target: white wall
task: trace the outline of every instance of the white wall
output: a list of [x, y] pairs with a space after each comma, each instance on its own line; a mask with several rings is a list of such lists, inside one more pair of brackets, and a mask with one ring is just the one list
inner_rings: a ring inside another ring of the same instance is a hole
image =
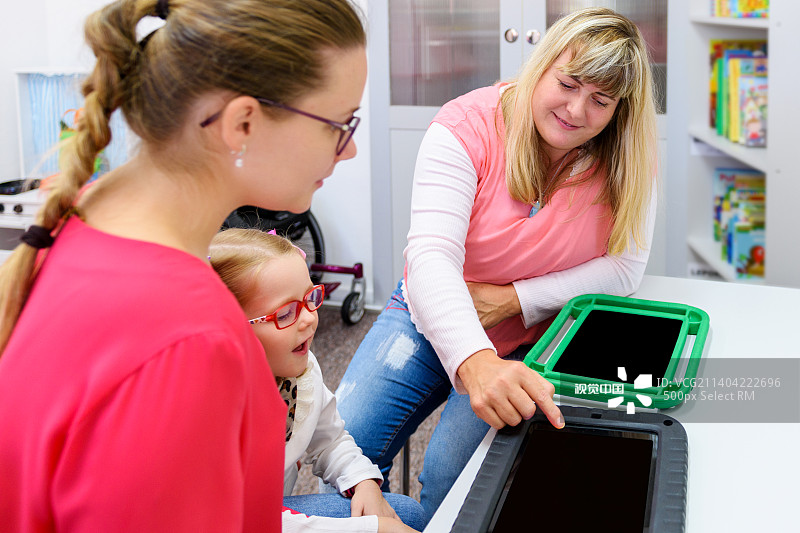
[[41, 16], [45, 9], [46, 0], [30, 0], [23, 2], [15, 2], [4, 5], [4, 12], [0, 20], [0, 47], [4, 51], [0, 55], [0, 141], [0, 181], [7, 181], [19, 177], [20, 162], [17, 124], [15, 77], [14, 72], [19, 69], [46, 63], [48, 40], [45, 21]]
[[90, 70], [94, 63], [94, 57], [90, 49], [84, 44], [83, 33], [83, 24], [86, 17], [109, 2], [103, 0], [45, 0], [44, 18], [48, 35], [48, 66], [65, 69], [70, 68], [77, 70]]
[[[357, 261], [364, 265], [364, 275], [367, 281], [366, 304], [373, 304], [373, 222], [372, 218], [370, 165], [371, 159], [370, 132], [371, 128], [369, 84], [368, 79], [358, 114], [362, 120], [354, 136], [358, 152], [355, 158], [338, 164], [333, 174], [314, 197], [312, 211], [319, 222], [324, 236], [328, 264], [352, 267]], [[353, 276], [325, 274], [325, 279], [341, 281], [343, 286], [332, 294], [331, 300], [340, 301], [349, 293]], [[356, 0], [357, 2], [368, 16], [367, 0]], [[367, 61], [371, 66], [371, 57]]]
[[[0, 46], [4, 51], [0, 59], [0, 118], [0, 182], [19, 177], [19, 142], [18, 138], [14, 71], [21, 68], [64, 69], [89, 70], [95, 59], [83, 40], [83, 22], [90, 13], [106, 4], [107, 0], [27, 0], [8, 4], [0, 21]], [[313, 201], [312, 209], [322, 228], [328, 253], [327, 263], [346, 266], [361, 262], [364, 266], [367, 283], [367, 304], [372, 303], [372, 228], [370, 180], [369, 99], [365, 92], [360, 113], [363, 121], [355, 135], [359, 155], [353, 160], [340, 163]], [[343, 287], [333, 293], [332, 300], [342, 300], [348, 293], [352, 276], [338, 276], [326, 274], [326, 279], [343, 281]], [[366, 11], [368, 0], [357, 0], [358, 4]]]

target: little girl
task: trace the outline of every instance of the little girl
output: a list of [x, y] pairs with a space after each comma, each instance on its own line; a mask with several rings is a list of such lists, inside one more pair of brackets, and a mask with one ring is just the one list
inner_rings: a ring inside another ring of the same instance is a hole
[[[381, 493], [380, 484], [383, 480], [380, 470], [364, 455], [346, 430], [337, 410], [334, 396], [324, 384], [319, 364], [310, 349], [318, 323], [317, 310], [323, 302], [324, 287], [311, 282], [302, 251], [285, 238], [253, 229], [230, 229], [218, 233], [212, 241], [209, 258], [212, 266], [238, 300], [263, 347], [282, 396], [289, 407], [286, 425], [283, 531], [322, 531], [413, 532], [398, 519], [421, 530], [424, 526], [424, 513], [420, 504], [408, 496]], [[341, 494], [322, 494], [291, 496], [301, 460], [312, 465], [313, 473], [338, 490]]]

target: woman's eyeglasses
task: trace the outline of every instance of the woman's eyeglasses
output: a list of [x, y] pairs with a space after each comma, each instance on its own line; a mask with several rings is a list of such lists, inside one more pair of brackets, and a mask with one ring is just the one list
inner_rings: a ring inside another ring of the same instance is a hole
[[248, 320], [250, 324], [273, 322], [278, 330], [291, 327], [298, 319], [303, 306], [311, 312], [315, 311], [322, 305], [324, 298], [324, 285], [315, 285], [304, 297], [302, 301], [295, 300], [284, 305], [271, 314]]
[[[263, 104], [293, 112], [324, 123], [336, 129], [340, 132], [336, 148], [336, 156], [341, 155], [352, 137], [361, 119], [353, 115], [347, 123], [342, 123], [331, 120], [294, 108], [284, 104], [267, 99], [255, 97], [256, 100]], [[221, 116], [222, 109], [200, 123], [200, 127], [206, 127], [215, 121]]]

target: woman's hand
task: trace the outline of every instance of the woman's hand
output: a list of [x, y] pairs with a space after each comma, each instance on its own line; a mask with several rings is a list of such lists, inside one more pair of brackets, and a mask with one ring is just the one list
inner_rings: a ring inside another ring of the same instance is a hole
[[376, 515], [379, 517], [393, 518], [399, 520], [398, 516], [389, 504], [384, 497], [376, 480], [368, 479], [357, 484], [351, 500], [351, 515], [355, 517], [359, 516]]
[[521, 306], [514, 286], [510, 284], [500, 286], [487, 283], [467, 282], [467, 287], [473, 300], [474, 305], [481, 323], [484, 329], [489, 329], [507, 318], [521, 314]]
[[385, 517], [378, 517], [378, 533], [418, 533], [417, 531], [411, 528], [398, 519], [394, 519]]
[[457, 372], [470, 397], [470, 404], [477, 416], [498, 430], [507, 424], [513, 426], [532, 417], [538, 405], [555, 428], [560, 428], [564, 426], [563, 416], [552, 398], [556, 388], [539, 374], [520, 361], [505, 361], [490, 350], [482, 350], [475, 353], [462, 363]]

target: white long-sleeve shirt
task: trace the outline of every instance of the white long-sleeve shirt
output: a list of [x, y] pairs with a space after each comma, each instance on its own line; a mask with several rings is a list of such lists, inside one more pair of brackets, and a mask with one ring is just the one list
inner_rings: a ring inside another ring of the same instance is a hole
[[[335, 397], [325, 385], [318, 362], [313, 354], [309, 352], [309, 360], [306, 372], [297, 379], [297, 400], [292, 436], [286, 445], [285, 460], [284, 496], [291, 495], [298, 475], [297, 461], [301, 461], [312, 465], [312, 472], [342, 493], [367, 479], [383, 479], [380, 469], [367, 458], [344, 427], [344, 423], [337, 410]], [[376, 533], [378, 528], [378, 516], [368, 516], [345, 518], [331, 518], [305, 515], [284, 511], [281, 517], [284, 532], [307, 532], [322, 533], [330, 531], [352, 531], [368, 533]]]
[[[420, 148], [415, 169], [411, 206], [411, 224], [404, 253], [407, 263], [407, 290], [404, 295], [409, 306], [413, 322], [433, 345], [457, 391], [466, 392], [456, 374], [458, 367], [470, 356], [480, 350], [494, 348], [480, 323], [464, 279], [465, 242], [478, 185], [478, 176], [469, 154], [450, 130], [435, 121], [427, 131]], [[653, 186], [644, 235], [646, 240], [644, 248], [638, 251], [627, 251], [617, 256], [606, 254], [569, 269], [515, 282], [513, 284], [521, 305], [524, 324], [529, 327], [557, 313], [572, 297], [589, 293], [628, 295], [635, 291], [641, 281], [647, 262], [654, 227], [657, 202], [657, 187]], [[572, 171], [573, 176], [585, 169], [579, 162]]]

